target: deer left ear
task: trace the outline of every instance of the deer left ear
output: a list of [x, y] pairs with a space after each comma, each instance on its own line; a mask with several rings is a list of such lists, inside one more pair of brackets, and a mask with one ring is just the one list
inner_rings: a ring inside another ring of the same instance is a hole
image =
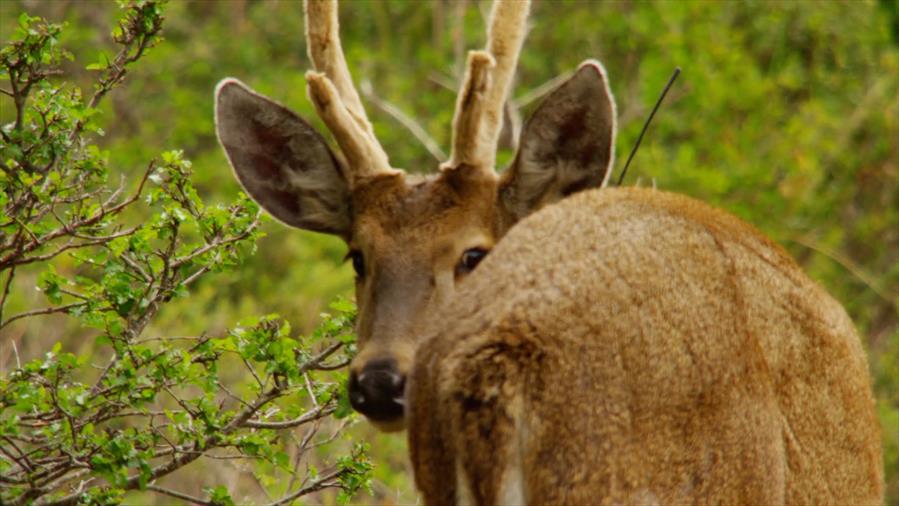
[[610, 91], [605, 71], [600, 62], [589, 60], [582, 63], [574, 75], [550, 94], [532, 115], [524, 128], [516, 157], [509, 168], [503, 174], [499, 192], [500, 203], [514, 222], [540, 208], [581, 190], [605, 185], [610, 173], [614, 154], [614, 143], [616, 132], [616, 109], [614, 99]]

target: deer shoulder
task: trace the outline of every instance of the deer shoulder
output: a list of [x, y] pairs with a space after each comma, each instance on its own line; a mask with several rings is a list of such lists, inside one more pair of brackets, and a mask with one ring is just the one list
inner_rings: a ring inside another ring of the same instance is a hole
[[598, 502], [666, 504], [699, 501], [751, 504], [774, 504], [803, 502], [859, 504], [880, 502], [879, 434], [865, 356], [853, 326], [841, 306], [806, 276], [781, 248], [733, 216], [686, 197], [647, 189], [599, 189], [574, 196], [527, 218], [514, 227], [459, 290], [420, 347], [409, 383], [409, 434], [414, 468], [427, 503], [585, 504]]

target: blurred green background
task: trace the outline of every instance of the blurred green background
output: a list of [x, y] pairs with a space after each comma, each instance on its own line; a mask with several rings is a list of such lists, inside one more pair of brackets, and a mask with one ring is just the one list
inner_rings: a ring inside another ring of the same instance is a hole
[[[699, 198], [734, 212], [782, 243], [809, 273], [843, 303], [858, 326], [868, 351], [883, 429], [889, 504], [899, 504], [899, 135], [899, 8], [894, 1], [606, 1], [602, 2], [535, 0], [514, 94], [525, 116], [536, 104], [545, 83], [591, 57], [605, 64], [618, 103], [619, 133], [616, 177], [651, 107], [675, 66], [684, 69], [631, 166], [626, 184], [653, 185]], [[298, 0], [172, 0], [166, 11], [165, 42], [154, 49], [104, 103], [105, 148], [110, 150], [112, 167], [133, 178], [162, 150], [181, 149], [194, 163], [196, 185], [206, 201], [231, 200], [239, 189], [214, 136], [212, 91], [219, 79], [230, 75], [312, 119], [303, 73], [309, 67], [303, 40], [302, 3]], [[488, 1], [355, 1], [341, 5], [342, 41], [356, 82], [369, 81], [377, 97], [412, 117], [446, 151], [454, 101], [466, 50], [483, 46]], [[169, 305], [150, 331], [164, 336], [219, 331], [244, 316], [278, 312], [303, 332], [311, 329], [328, 299], [352, 292], [352, 268], [341, 263], [346, 247], [336, 238], [292, 230], [270, 221], [255, 257], [238, 272], [213, 276], [194, 287], [190, 297]], [[62, 42], [81, 62], [99, 61], [113, 52], [109, 32], [118, 10], [113, 2], [62, 0], [5, 0], [0, 3], [0, 34], [6, 42], [21, 11], [69, 23]], [[364, 423], [352, 427], [349, 437], [371, 439], [376, 471], [375, 497], [358, 496], [358, 503], [416, 502], [402, 436], [378, 435]], [[51, 318], [8, 326], [0, 337], [0, 373], [13, 365], [12, 342], [23, 361], [41, 354], [62, 335], [76, 351], [80, 341], [90, 342], [88, 330], [67, 327], [67, 319]], [[391, 115], [367, 100], [369, 114], [394, 166], [417, 172], [434, 170], [438, 161]], [[198, 487], [226, 483], [236, 499], [259, 493], [239, 466], [210, 473], [197, 462], [189, 474]], [[21, 273], [10, 306], [11, 313], [40, 304], [34, 275]], [[92, 77], [82, 64], [70, 64], [65, 78], [85, 85]], [[327, 493], [306, 502], [332, 502]], [[11, 111], [2, 110], [0, 121], [9, 122]]]

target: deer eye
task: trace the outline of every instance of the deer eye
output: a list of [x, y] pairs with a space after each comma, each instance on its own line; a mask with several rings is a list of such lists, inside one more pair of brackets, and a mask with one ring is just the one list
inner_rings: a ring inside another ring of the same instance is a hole
[[364, 259], [361, 252], [357, 250], [352, 250], [347, 255], [348, 259], [352, 261], [352, 263], [357, 279], [364, 279], [365, 269]]
[[487, 254], [488, 250], [477, 247], [466, 250], [462, 255], [456, 269], [456, 274], [466, 274], [475, 269], [475, 268]]

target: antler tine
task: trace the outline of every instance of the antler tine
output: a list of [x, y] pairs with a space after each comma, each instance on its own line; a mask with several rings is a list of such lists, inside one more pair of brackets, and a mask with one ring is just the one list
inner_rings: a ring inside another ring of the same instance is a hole
[[329, 128], [347, 159], [353, 175], [359, 177], [380, 172], [395, 172], [390, 166], [386, 153], [375, 137], [373, 128], [367, 117], [359, 96], [355, 88], [340, 44], [337, 5], [336, 0], [305, 0], [307, 52], [315, 70], [306, 73], [309, 96], [321, 118]]
[[491, 169], [495, 160], [497, 140], [502, 126], [503, 109], [514, 75], [515, 69], [526, 31], [526, 21], [530, 6], [530, 0], [495, 0], [491, 14], [486, 51], [470, 51], [468, 59], [467, 72], [458, 96], [453, 126], [453, 142], [450, 160], [443, 164], [443, 168], [453, 168], [464, 164]]

